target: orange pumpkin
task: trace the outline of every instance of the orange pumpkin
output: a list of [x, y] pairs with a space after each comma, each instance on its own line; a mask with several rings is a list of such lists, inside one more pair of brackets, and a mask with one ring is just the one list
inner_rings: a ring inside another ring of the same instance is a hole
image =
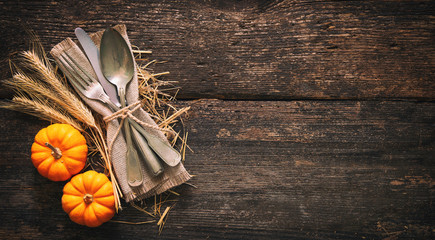
[[115, 215], [115, 202], [113, 192], [112, 184], [108, 178], [103, 174], [91, 170], [81, 174], [79, 174], [73, 177], [65, 186], [63, 190], [62, 202], [62, 206], [65, 212], [69, 214], [70, 219], [76, 223], [90, 227], [95, 227], [99, 226], [103, 223], [108, 221]]
[[80, 132], [70, 125], [66, 124], [53, 124], [39, 131], [35, 137], [35, 140], [31, 149], [31, 159], [34, 165], [42, 176], [54, 181], [65, 181], [81, 171], [84, 167], [86, 162], [88, 150], [84, 136]]

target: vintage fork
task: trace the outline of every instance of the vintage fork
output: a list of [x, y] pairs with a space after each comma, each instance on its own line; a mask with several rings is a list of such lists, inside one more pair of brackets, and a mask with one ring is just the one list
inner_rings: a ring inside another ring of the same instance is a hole
[[81, 68], [79, 64], [71, 57], [65, 52], [59, 56], [59, 61], [66, 71], [65, 73], [69, 78], [70, 82], [76, 90], [80, 92], [88, 98], [94, 100], [98, 100], [110, 107], [112, 111], [116, 111], [120, 109], [116, 105], [111, 102], [109, 97], [104, 91], [101, 85], [85, 70]]
[[[66, 71], [65, 74], [68, 76], [71, 83], [76, 90], [91, 99], [98, 100], [107, 105], [114, 111], [120, 110], [116, 105], [112, 103], [102, 87], [97, 80], [79, 65], [68, 53], [65, 52], [59, 56], [59, 61], [60, 63]], [[150, 171], [155, 175], [159, 175], [163, 170], [163, 168], [160, 163], [157, 157], [154, 153], [150, 148], [146, 140], [141, 136], [139, 132], [132, 128], [133, 135], [136, 145], [139, 149], [139, 152], [144, 159], [147, 166]], [[139, 125], [131, 119], [128, 118], [129, 123], [136, 128]], [[136, 169], [140, 170], [139, 166], [135, 166]]]

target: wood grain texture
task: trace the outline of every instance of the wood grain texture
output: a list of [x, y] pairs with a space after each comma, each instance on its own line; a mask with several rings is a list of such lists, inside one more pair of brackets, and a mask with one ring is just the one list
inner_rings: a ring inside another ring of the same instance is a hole
[[[187, 154], [186, 167], [191, 173], [197, 175], [191, 182], [197, 189], [185, 185], [176, 189], [181, 195], [175, 208], [171, 211], [166, 227], [160, 237], [166, 239], [335, 239], [379, 239], [388, 237], [413, 238], [420, 239], [433, 237], [434, 166], [433, 161], [435, 143], [434, 138], [435, 104], [426, 102], [373, 101], [238, 101], [201, 100], [178, 102], [180, 106], [191, 105], [192, 109], [184, 125], [189, 132], [189, 144], [195, 152]], [[48, 181], [40, 176], [31, 164], [29, 151], [34, 135], [48, 123], [14, 112], [0, 110], [1, 128], [9, 130], [1, 132], [0, 149], [0, 222], [0, 236], [10, 239], [76, 239], [86, 235], [88, 239], [140, 239], [159, 236], [155, 224], [139, 226], [114, 223], [108, 223], [99, 228], [91, 229], [79, 226], [68, 220], [61, 208], [60, 200], [63, 184]], [[147, 216], [128, 206], [115, 220], [142, 221], [149, 220]]]
[[[30, 147], [37, 131], [49, 123], [22, 114], [0, 109], [0, 239], [96, 239], [138, 239], [151, 238], [176, 239], [434, 239], [434, 176], [435, 136], [434, 29], [435, 2], [431, 1], [314, 1], [266, 0], [114, 1], [32, 1], [0, 1], [0, 79], [10, 77], [8, 62], [9, 55], [28, 48], [25, 27], [33, 28], [47, 50], [67, 37], [74, 37], [74, 28], [81, 27], [91, 32], [121, 23], [126, 24], [131, 42], [141, 48], [154, 51], [150, 58], [168, 62], [152, 66], [156, 72], [170, 71], [165, 80], [177, 81], [182, 88], [178, 95], [178, 106], [193, 106], [184, 124], [189, 133], [189, 144], [195, 152], [187, 152], [186, 168], [196, 176], [191, 181], [198, 189], [185, 185], [174, 189], [182, 195], [171, 211], [163, 233], [159, 236], [156, 224], [132, 225], [109, 222], [96, 229], [86, 228], [71, 222], [61, 208], [60, 200], [64, 183], [51, 182], [40, 176], [30, 161]], [[113, 220], [137, 222], [151, 220], [144, 214], [127, 205]], [[11, 98], [12, 92], [0, 87], [0, 99]]]
[[[0, 77], [4, 78], [10, 75], [7, 63], [9, 53], [26, 49], [26, 35], [22, 28], [23, 24], [35, 30], [47, 50], [66, 37], [74, 37], [73, 29], [80, 26], [89, 31], [95, 31], [120, 23], [126, 23], [132, 43], [143, 49], [151, 49], [153, 53], [150, 58], [169, 62], [155, 66], [155, 71], [171, 71], [166, 79], [179, 81], [183, 90], [179, 95], [180, 99], [212, 98], [229, 99], [410, 99], [431, 100], [435, 99], [434, 68], [434, 13], [435, 5], [433, 1], [267, 1], [256, 0], [236, 1], [225, 0], [213, 1], [89, 1], [73, 0], [65, 1], [0, 1], [0, 29], [2, 33], [0, 37]], [[0, 90], [1, 97], [10, 97], [11, 92]]]

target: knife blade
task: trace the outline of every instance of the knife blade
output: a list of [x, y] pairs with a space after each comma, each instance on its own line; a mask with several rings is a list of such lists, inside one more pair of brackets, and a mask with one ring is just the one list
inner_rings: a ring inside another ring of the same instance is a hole
[[101, 69], [99, 58], [99, 51], [97, 47], [88, 34], [81, 28], [75, 28], [75, 34], [79, 41], [87, 57], [91, 64], [98, 79], [100, 83], [112, 102], [117, 106], [120, 107], [121, 105], [119, 101], [117, 92], [116, 87], [107, 80], [104, 76]]

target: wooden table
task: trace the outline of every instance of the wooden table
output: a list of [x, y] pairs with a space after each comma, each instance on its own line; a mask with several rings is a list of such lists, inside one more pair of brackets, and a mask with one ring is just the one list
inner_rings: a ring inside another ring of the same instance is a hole
[[[403, 238], [428, 239], [434, 237], [434, 155], [435, 134], [434, 1], [232, 1], [228, 0], [210, 1], [1, 1], [0, 74], [2, 79], [9, 77], [8, 54], [28, 49], [25, 25], [36, 31], [47, 50], [65, 38], [74, 36], [73, 29], [80, 26], [91, 32], [120, 23], [126, 23], [131, 41], [140, 48], [152, 50], [150, 58], [168, 62], [154, 66], [155, 72], [170, 71], [164, 80], [179, 81], [178, 106], [193, 106], [184, 124], [189, 133], [189, 145], [195, 151], [187, 153], [185, 166], [195, 177], [190, 181], [197, 189], [184, 185], [174, 189], [181, 194], [160, 236], [156, 224], [133, 225], [110, 222], [94, 230], [71, 222], [61, 208], [60, 200], [64, 183], [52, 182], [40, 176], [30, 161], [30, 149], [35, 133], [49, 123], [23, 114], [0, 109], [1, 138], [0, 143], [0, 235], [2, 239], [271, 239], [392, 239]], [[139, 222], [149, 220], [146, 215], [124, 203], [125, 209], [113, 220]], [[11, 99], [12, 92], [1, 87], [1, 99]]]

